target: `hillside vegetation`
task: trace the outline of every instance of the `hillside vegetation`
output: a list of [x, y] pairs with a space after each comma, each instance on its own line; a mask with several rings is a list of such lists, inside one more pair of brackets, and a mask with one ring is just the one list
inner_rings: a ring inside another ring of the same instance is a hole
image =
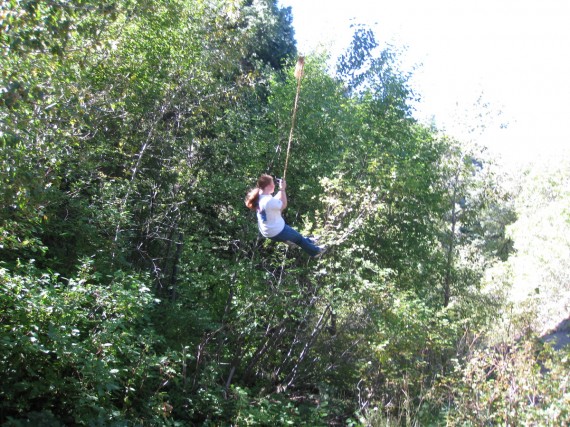
[[244, 207], [244, 197], [260, 173], [282, 175], [297, 82], [292, 74], [297, 57], [290, 9], [280, 9], [275, 0], [8, 0], [0, 6], [0, 359], [0, 424], [8, 426], [318, 425], [561, 425], [570, 423], [567, 352], [555, 352], [536, 337], [568, 315], [570, 224], [569, 167], [532, 170], [516, 178], [521, 187], [505, 190], [504, 176], [482, 149], [414, 121], [409, 75], [398, 67], [398, 51], [378, 45], [370, 30], [356, 26], [352, 43], [331, 70], [327, 56], [307, 55], [287, 178], [290, 204], [285, 214], [287, 223], [331, 246], [325, 257], [310, 260], [301, 250], [259, 238], [254, 215]]

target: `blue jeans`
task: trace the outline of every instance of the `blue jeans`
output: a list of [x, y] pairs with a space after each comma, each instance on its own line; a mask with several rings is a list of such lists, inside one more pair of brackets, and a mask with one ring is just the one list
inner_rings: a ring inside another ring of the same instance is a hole
[[298, 232], [286, 224], [284, 228], [278, 235], [270, 238], [271, 240], [279, 242], [290, 242], [295, 244], [303, 250], [312, 257], [318, 254], [320, 251], [319, 247], [314, 244], [310, 239], [303, 236]]

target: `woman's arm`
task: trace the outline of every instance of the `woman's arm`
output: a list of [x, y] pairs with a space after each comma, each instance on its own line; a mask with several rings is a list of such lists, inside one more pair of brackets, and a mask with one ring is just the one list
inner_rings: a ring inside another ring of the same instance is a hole
[[279, 184], [280, 187], [278, 192], [275, 196], [276, 199], [281, 200], [282, 204], [282, 208], [281, 209], [282, 211], [286, 209], [287, 205], [286, 185], [286, 181], [280, 179]]

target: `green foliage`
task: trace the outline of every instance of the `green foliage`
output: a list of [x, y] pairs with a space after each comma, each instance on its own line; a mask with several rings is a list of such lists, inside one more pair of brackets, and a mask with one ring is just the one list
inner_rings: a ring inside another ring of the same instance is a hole
[[522, 335], [531, 330], [539, 334], [543, 334], [553, 329], [561, 322], [567, 318], [568, 295], [570, 231], [568, 217], [568, 207], [570, 203], [568, 164], [568, 159], [560, 158], [555, 164], [551, 162], [543, 163], [537, 162], [533, 167], [522, 171], [512, 178], [515, 185], [513, 191], [515, 195], [513, 204], [517, 220], [507, 228], [507, 235], [513, 242], [515, 253], [504, 262], [496, 264], [489, 274], [500, 279], [487, 285], [490, 292], [495, 292], [505, 299], [507, 324], [515, 328], [509, 332], [515, 337]]
[[33, 266], [23, 266], [18, 274], [1, 269], [2, 331], [1, 335], [2, 357], [0, 361], [4, 373], [1, 392], [3, 418], [24, 419], [28, 413], [50, 410], [62, 423], [84, 424], [89, 420], [105, 423], [138, 416], [140, 411], [146, 416], [153, 414], [152, 403], [160, 396], [140, 392], [140, 387], [146, 383], [154, 383], [158, 391], [168, 374], [163, 371], [164, 356], [158, 357], [153, 350], [159, 342], [158, 336], [148, 322], [148, 313], [154, 303], [150, 290], [141, 278], [117, 271], [113, 278], [105, 278], [92, 271], [88, 261], [80, 269], [77, 276], [68, 280], [37, 271]]
[[570, 420], [570, 414], [568, 410], [567, 379], [568, 360], [567, 354], [554, 352], [551, 348], [540, 349], [529, 339], [517, 344], [506, 345], [493, 349], [479, 350], [470, 355], [468, 363], [460, 375], [459, 384], [446, 384], [447, 389], [455, 395], [447, 397], [453, 404], [446, 415], [446, 425], [481, 425], [485, 424], [512, 425], [566, 425]]
[[10, 1], [1, 6], [0, 201], [1, 364], [4, 375], [1, 390], [0, 423], [26, 425], [41, 419], [52, 425], [312, 425], [373, 423], [428, 424], [463, 408], [449, 406], [441, 391], [448, 376], [458, 402], [468, 403], [463, 385], [473, 382], [467, 341], [481, 332], [502, 307], [480, 291], [480, 280], [489, 264], [511, 253], [505, 228], [513, 218], [487, 158], [413, 121], [407, 75], [398, 67], [398, 51], [380, 48], [371, 31], [359, 26], [334, 75], [327, 69], [327, 56], [307, 56], [288, 175], [289, 205], [285, 220], [306, 234], [317, 235], [332, 248], [323, 259], [309, 259], [298, 249], [256, 238], [255, 217], [243, 207], [243, 195], [262, 171], [281, 176], [297, 81], [292, 74], [296, 53], [289, 9], [278, 9], [276, 1], [115, 0], [74, 2]]
[[296, 50], [293, 34], [291, 8], [278, 8], [276, 0], [254, 0], [243, 2], [244, 6], [241, 10], [236, 12], [239, 16], [237, 23], [246, 36], [245, 47], [248, 51], [247, 60], [253, 62], [261, 61], [268, 64], [274, 69], [279, 70], [294, 58]]
[[248, 395], [247, 390], [235, 386], [231, 393], [235, 395], [235, 407], [236, 415], [234, 419], [237, 424], [246, 426], [255, 425], [289, 426], [293, 425], [306, 426], [323, 426], [327, 425], [326, 420], [328, 413], [326, 401], [322, 403], [314, 402], [305, 405], [302, 400], [298, 403], [285, 399], [282, 395], [276, 394], [253, 399]]
[[[568, 160], [560, 162], [559, 166], [547, 165], [530, 172], [522, 184], [522, 190], [516, 204], [519, 218], [510, 230], [516, 243], [517, 256], [512, 259], [514, 265], [526, 264], [524, 269], [520, 268], [513, 284], [512, 292], [534, 300], [539, 312], [535, 330], [540, 331], [553, 327], [568, 314], [564, 308], [567, 302], [569, 272], [568, 251], [570, 245], [569, 208], [570, 202]], [[537, 243], [542, 249], [542, 253], [536, 253]]]

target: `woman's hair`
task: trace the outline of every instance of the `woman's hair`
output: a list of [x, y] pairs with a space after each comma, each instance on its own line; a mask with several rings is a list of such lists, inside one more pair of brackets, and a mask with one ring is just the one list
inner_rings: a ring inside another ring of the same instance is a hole
[[270, 184], [274, 182], [272, 176], [266, 174], [262, 174], [258, 179], [257, 186], [249, 191], [246, 196], [245, 201], [245, 205], [251, 210], [257, 210], [258, 206], [259, 196], [262, 190]]

